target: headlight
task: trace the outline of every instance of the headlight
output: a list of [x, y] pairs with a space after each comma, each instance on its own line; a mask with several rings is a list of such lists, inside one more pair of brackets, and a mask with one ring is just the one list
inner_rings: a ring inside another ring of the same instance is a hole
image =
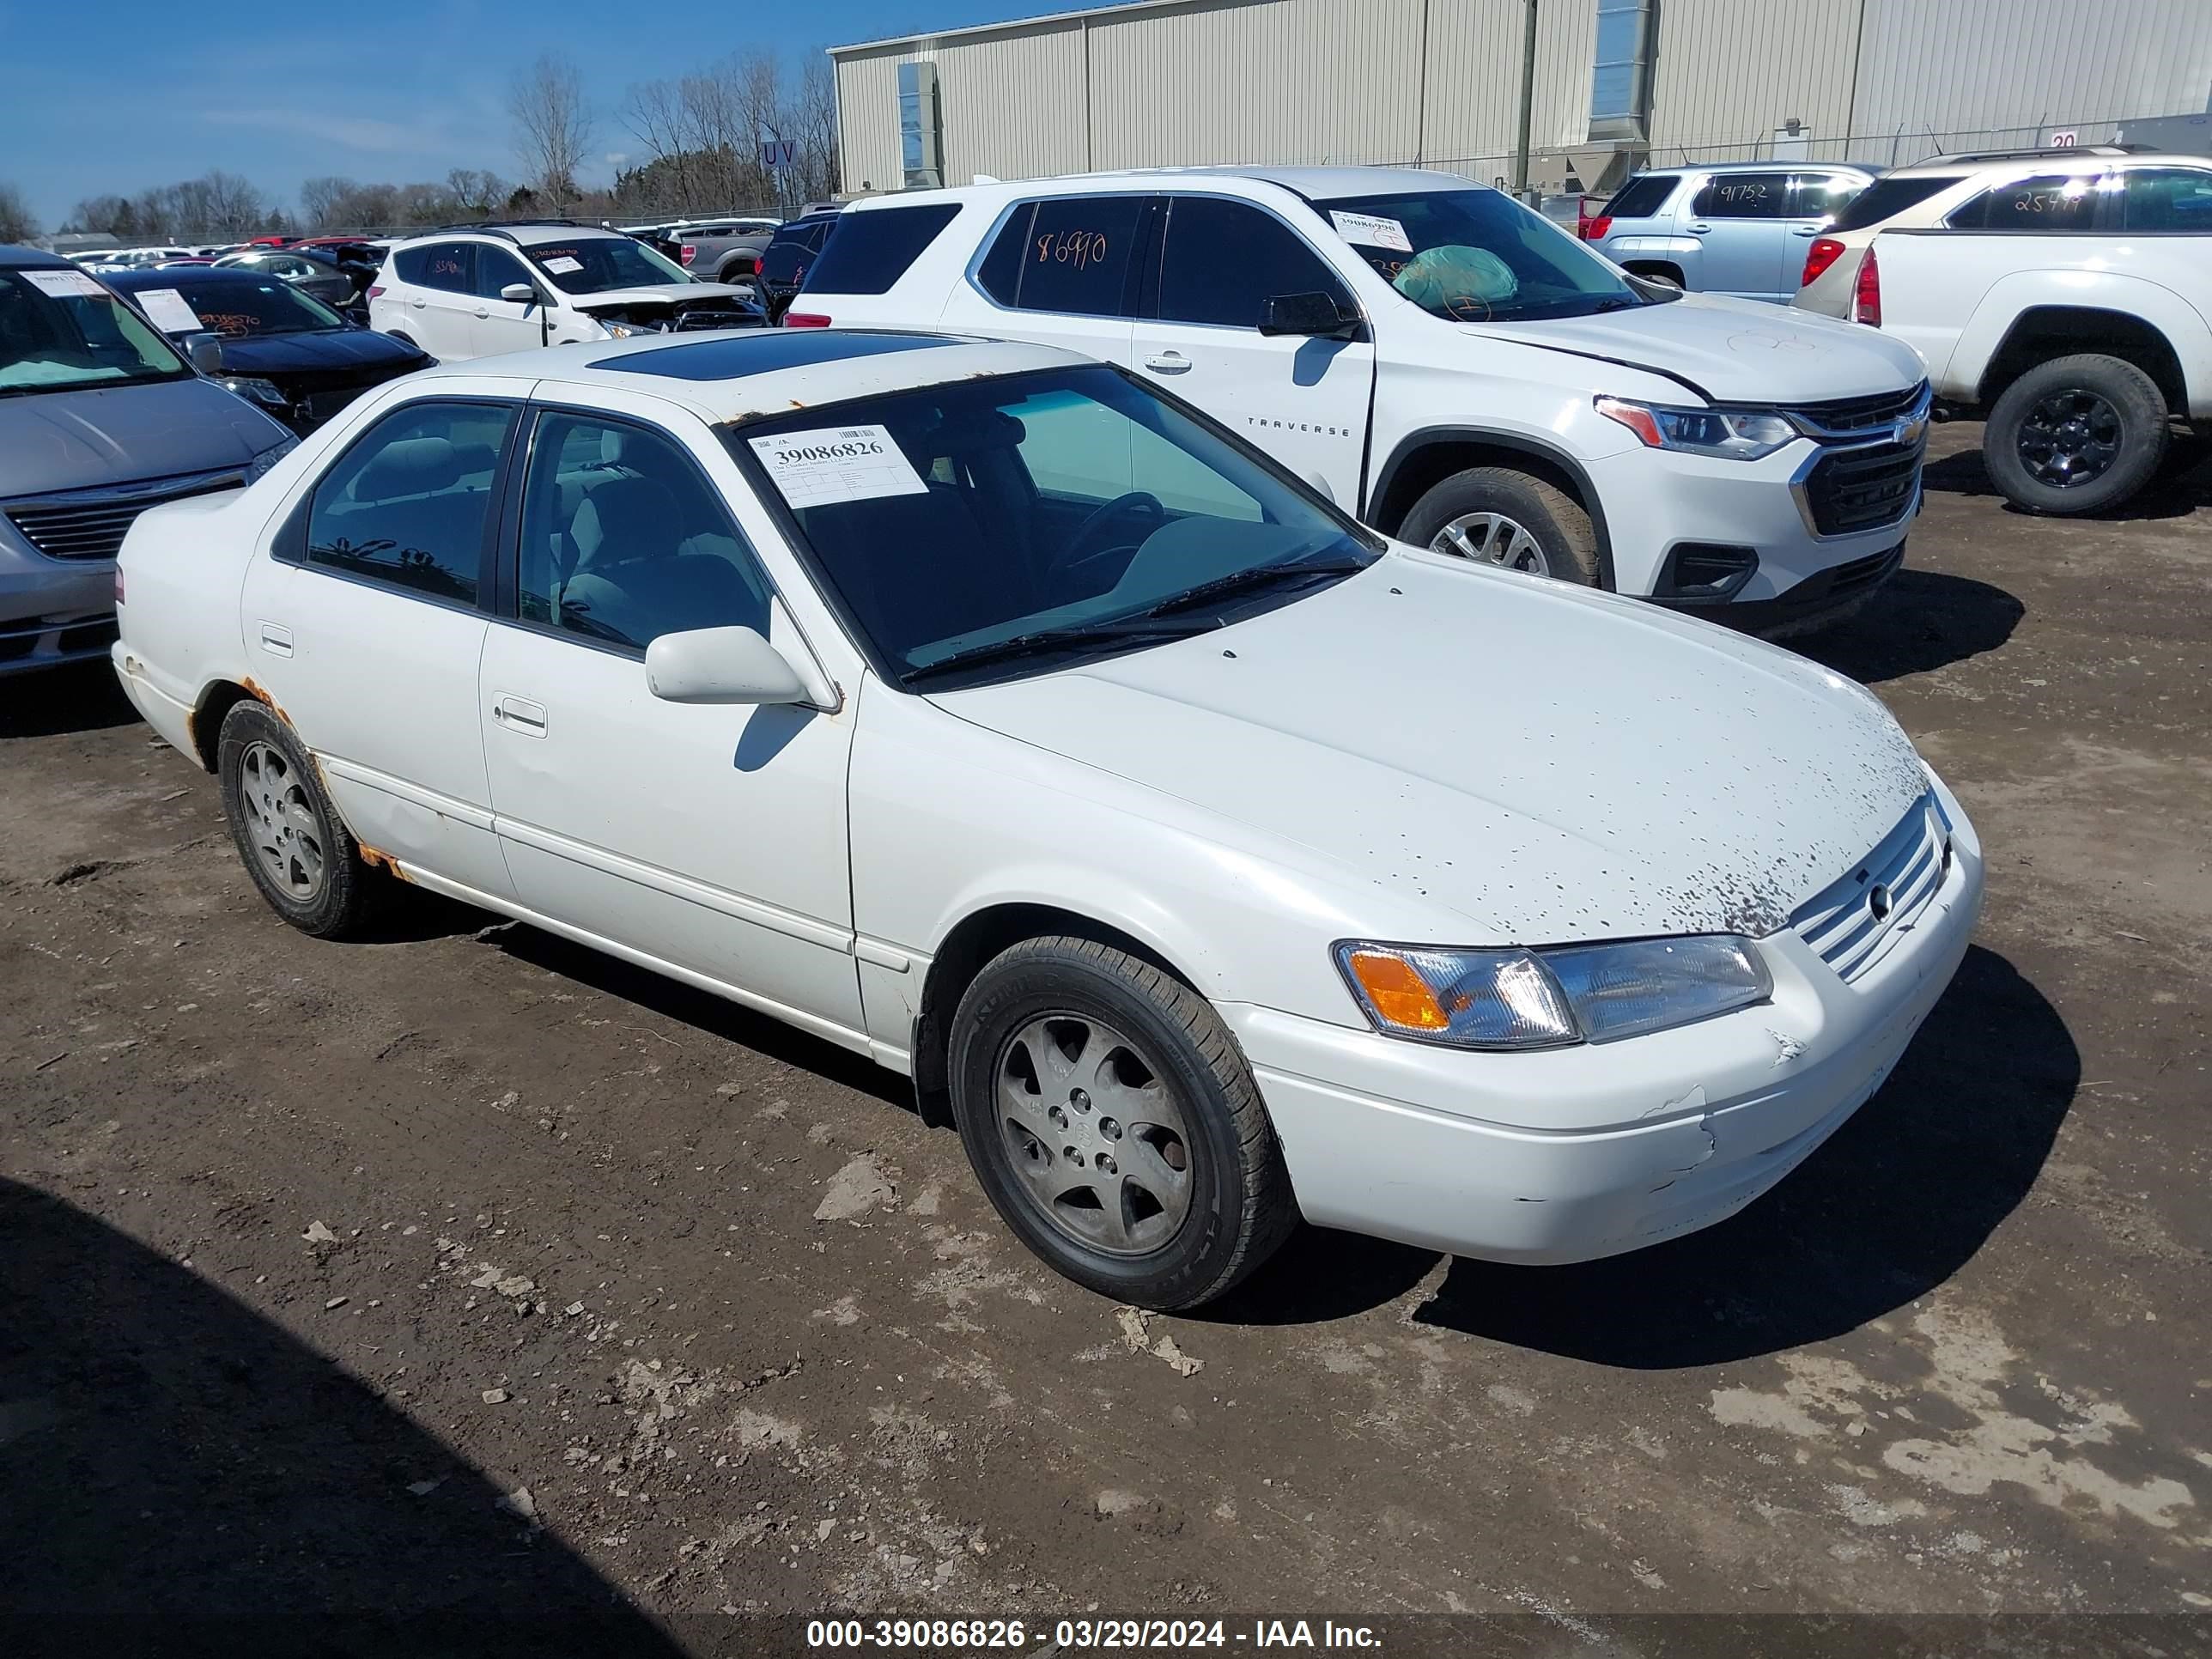
[[286, 439], [256, 455], [246, 471], [246, 482], [250, 484], [260, 479], [278, 462], [297, 447], [300, 441], [295, 435]]
[[610, 339], [621, 339], [629, 337], [641, 331], [633, 325], [604, 319], [595, 319]]
[[290, 401], [275, 384], [264, 379], [241, 377], [223, 377], [218, 381], [224, 388], [238, 395], [270, 407], [279, 409], [288, 408]]
[[1706, 935], [1601, 945], [1504, 950], [1457, 950], [1346, 941], [1334, 947], [1337, 961], [1356, 999], [1378, 1030], [1389, 1035], [1469, 1048], [1518, 1049], [1611, 1041], [1702, 1020], [1768, 1000], [1772, 981], [1751, 941], [1735, 935]]
[[1801, 434], [1790, 421], [1775, 411], [1683, 408], [1644, 404], [1601, 396], [1595, 399], [1596, 411], [1630, 428], [1647, 447], [1702, 455], [1748, 461], [1760, 459], [1784, 447]]

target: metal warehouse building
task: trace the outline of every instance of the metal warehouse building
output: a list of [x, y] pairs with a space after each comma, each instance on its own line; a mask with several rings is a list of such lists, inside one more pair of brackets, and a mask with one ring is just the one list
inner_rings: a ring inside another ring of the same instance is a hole
[[2124, 121], [2212, 109], [2212, 0], [1142, 0], [1136, 3], [834, 48], [844, 185], [855, 191], [1146, 166], [1251, 161], [1418, 163], [1498, 179], [1514, 173], [1528, 40], [1531, 183], [1602, 188], [1643, 162], [1740, 158], [1909, 161], [1944, 149], [2111, 140]]

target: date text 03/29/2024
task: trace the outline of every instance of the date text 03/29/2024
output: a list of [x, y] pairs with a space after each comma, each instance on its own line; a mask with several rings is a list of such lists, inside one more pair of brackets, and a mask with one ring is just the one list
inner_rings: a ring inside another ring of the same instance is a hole
[[1244, 1628], [1221, 1620], [1061, 1619], [1049, 1626], [1006, 1620], [809, 1620], [805, 1637], [810, 1650], [1020, 1650], [1035, 1644], [1058, 1650], [1217, 1649], [1237, 1646], [1257, 1649], [1321, 1648], [1374, 1650], [1381, 1646], [1379, 1636], [1369, 1626], [1300, 1620], [1254, 1620]]

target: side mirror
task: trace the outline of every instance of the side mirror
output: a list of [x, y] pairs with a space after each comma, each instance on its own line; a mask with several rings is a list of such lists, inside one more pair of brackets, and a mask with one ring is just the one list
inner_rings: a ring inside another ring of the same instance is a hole
[[538, 302], [538, 292], [533, 284], [527, 283], [514, 283], [505, 285], [499, 293], [502, 301], [529, 306]]
[[1314, 292], [1271, 297], [1263, 302], [1258, 331], [1263, 336], [1301, 336], [1349, 339], [1356, 337], [1363, 322], [1358, 311], [1331, 294]]
[[798, 670], [758, 630], [730, 625], [659, 635], [647, 647], [645, 665], [650, 690], [659, 698], [678, 703], [716, 705], [811, 704], [812, 698]]
[[222, 374], [222, 343], [219, 336], [212, 332], [200, 332], [185, 337], [185, 344], [187, 356], [192, 368], [201, 375], [212, 377]]

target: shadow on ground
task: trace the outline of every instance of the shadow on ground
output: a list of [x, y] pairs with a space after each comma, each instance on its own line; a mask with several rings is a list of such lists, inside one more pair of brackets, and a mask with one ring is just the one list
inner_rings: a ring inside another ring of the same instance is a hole
[[592, 1654], [675, 1657], [681, 1650], [570, 1551], [499, 1504], [500, 1488], [354, 1377], [214, 1285], [69, 1204], [33, 1188], [0, 1179], [0, 1560], [6, 1562], [0, 1641], [9, 1654], [325, 1656]]
[[112, 666], [102, 659], [9, 676], [0, 685], [0, 739], [44, 737], [106, 729], [137, 721], [141, 718], [125, 694]]
[[[2032, 1188], [2080, 1084], [2080, 1054], [2058, 1012], [2004, 957], [1981, 947], [1971, 948], [1957, 976], [1884, 1089], [1800, 1170], [1729, 1223], [1643, 1251], [1576, 1267], [1529, 1269], [1456, 1259], [1439, 1291], [1414, 1315], [1419, 1323], [1624, 1369], [1655, 1370], [1715, 1364], [1803, 1346], [1845, 1334], [1943, 1284], [1972, 1258]], [[1388, 1277], [1376, 1286], [1376, 1300], [1400, 1289]]]
[[1869, 684], [1939, 669], [1998, 648], [2007, 641], [2026, 613], [2023, 603], [2004, 589], [1973, 579], [1908, 568], [1899, 572], [1864, 611], [1843, 623], [1786, 643], [1803, 654], [1850, 678]]

